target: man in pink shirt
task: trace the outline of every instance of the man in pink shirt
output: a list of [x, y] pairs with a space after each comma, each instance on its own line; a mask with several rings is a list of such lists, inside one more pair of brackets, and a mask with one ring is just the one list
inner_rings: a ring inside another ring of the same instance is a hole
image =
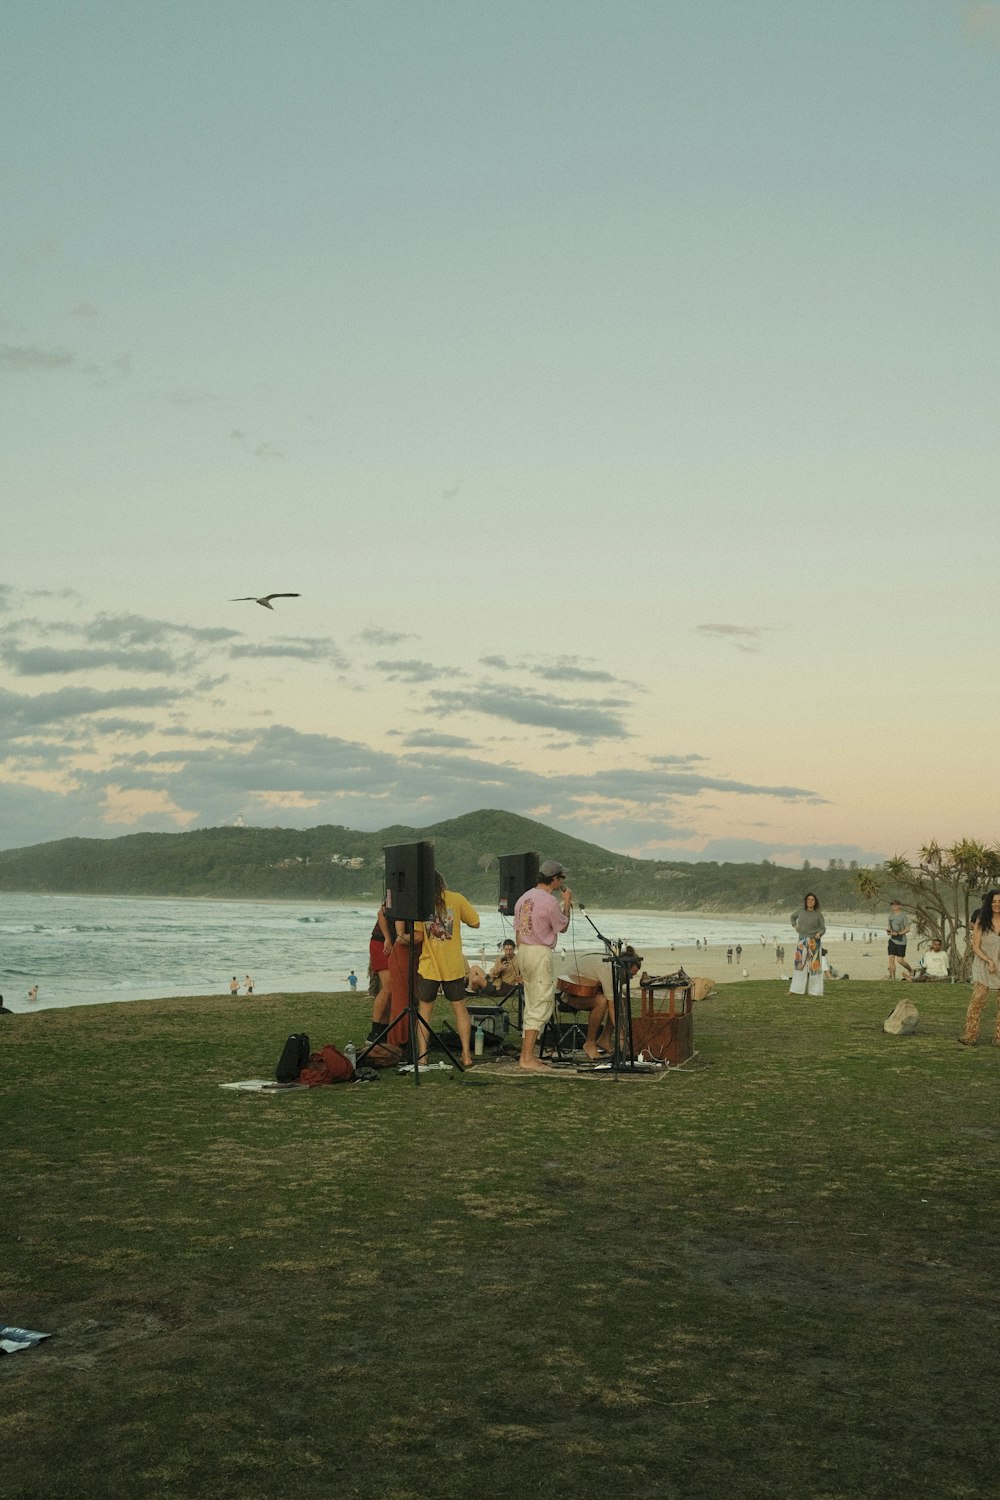
[[559, 861], [549, 860], [540, 865], [538, 884], [520, 897], [514, 908], [514, 926], [519, 965], [525, 986], [525, 997], [520, 1067], [530, 1071], [547, 1071], [546, 1065], [535, 1056], [535, 1047], [539, 1034], [553, 1014], [555, 989], [553, 953], [558, 937], [569, 925], [572, 893], [564, 883], [567, 873]]

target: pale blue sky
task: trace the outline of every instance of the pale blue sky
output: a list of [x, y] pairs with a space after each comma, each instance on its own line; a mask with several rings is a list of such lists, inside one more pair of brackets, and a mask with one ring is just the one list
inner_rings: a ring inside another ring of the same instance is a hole
[[[13, 521], [3, 554], [1, 845], [231, 820], [416, 825], [482, 805], [510, 806], [617, 848], [685, 857], [892, 853], [929, 836], [993, 836], [973, 791], [983, 751], [982, 689], [973, 656], [992, 582], [988, 553], [997, 476], [1000, 6], [946, 0], [815, 3], [288, 3], [6, 3], [0, 3], [4, 229], [0, 241], [0, 477]], [[301, 591], [272, 614], [228, 598], [275, 589]]]

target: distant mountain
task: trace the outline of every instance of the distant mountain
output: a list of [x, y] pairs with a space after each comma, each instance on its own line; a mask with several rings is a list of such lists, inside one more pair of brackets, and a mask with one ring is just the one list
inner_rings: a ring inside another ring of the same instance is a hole
[[451, 886], [485, 907], [497, 899], [498, 856], [532, 851], [565, 862], [576, 899], [613, 909], [791, 912], [807, 889], [815, 890], [825, 908], [844, 911], [862, 907], [849, 870], [791, 870], [768, 863], [760, 865], [648, 861], [617, 854], [524, 817], [499, 810], [480, 810], [421, 829], [397, 825], [369, 834], [330, 824], [308, 829], [217, 827], [178, 833], [140, 833], [107, 840], [72, 838], [0, 852], [0, 891], [274, 899], [377, 900], [382, 894], [385, 846], [432, 839], [436, 862]]

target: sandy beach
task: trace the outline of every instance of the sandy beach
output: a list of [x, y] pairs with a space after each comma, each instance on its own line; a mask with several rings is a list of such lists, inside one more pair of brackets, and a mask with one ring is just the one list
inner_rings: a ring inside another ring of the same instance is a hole
[[[784, 961], [779, 963], [775, 956], [776, 945], [770, 936], [765, 944], [743, 942], [740, 958], [734, 952], [731, 965], [727, 960], [727, 943], [714, 943], [708, 949], [676, 944], [673, 948], [643, 947], [644, 969], [651, 974], [672, 973], [682, 966], [689, 975], [711, 977], [719, 984], [751, 980], [773, 980], [791, 976], [796, 936], [790, 925], [784, 943]], [[887, 979], [887, 939], [881, 925], [876, 926], [868, 915], [835, 913], [826, 915], [828, 930], [824, 940], [830, 962], [838, 974], [861, 980]], [[910, 940], [906, 959], [915, 969], [924, 950]], [[862, 941], [861, 931], [875, 931], [874, 941]], [[902, 971], [897, 964], [897, 984], [902, 982]]]

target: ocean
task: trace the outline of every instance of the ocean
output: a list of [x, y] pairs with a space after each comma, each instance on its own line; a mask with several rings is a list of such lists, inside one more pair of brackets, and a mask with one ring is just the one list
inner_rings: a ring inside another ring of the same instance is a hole
[[[232, 976], [252, 975], [257, 993], [348, 990], [348, 974], [355, 970], [360, 993], [367, 987], [368, 942], [376, 915], [372, 905], [63, 895], [7, 894], [0, 896], [0, 991], [8, 1008], [15, 1011], [196, 994], [227, 994]], [[577, 908], [559, 951], [569, 955], [600, 950], [588, 916], [607, 938], [630, 941], [639, 949], [694, 945], [696, 938], [711, 945], [771, 943], [779, 932], [788, 940], [787, 916], [764, 919], [665, 913], [607, 911]], [[494, 909], [482, 908], [480, 930], [466, 930], [464, 948], [468, 960], [491, 963], [512, 925]], [[27, 1000], [28, 989], [38, 985], [37, 1002]]]

